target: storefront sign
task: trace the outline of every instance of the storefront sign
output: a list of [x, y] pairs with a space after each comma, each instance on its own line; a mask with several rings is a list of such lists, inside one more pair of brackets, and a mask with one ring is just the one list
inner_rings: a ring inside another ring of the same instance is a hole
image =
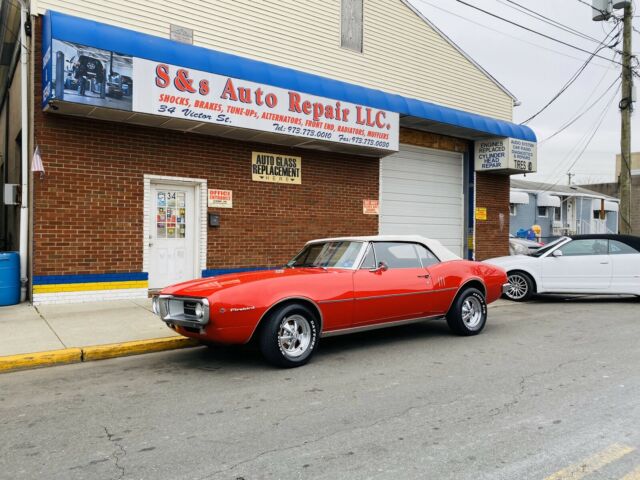
[[477, 207], [475, 210], [475, 219], [483, 221], [487, 220], [487, 208], [485, 207]]
[[364, 200], [363, 201], [363, 214], [368, 215], [378, 215], [379, 213], [379, 201], [377, 200], [372, 200], [366, 199]]
[[507, 173], [531, 173], [537, 170], [537, 143], [511, 138], [497, 138], [475, 142], [475, 171], [501, 171]]
[[252, 181], [294, 184], [301, 184], [301, 157], [259, 152], [252, 152]]
[[232, 208], [233, 206], [232, 191], [230, 190], [208, 189], [208, 208]]
[[[43, 78], [43, 104], [56, 100], [157, 115], [231, 127], [243, 128], [322, 141], [333, 142], [390, 151], [399, 151], [399, 117], [398, 113], [253, 82], [131, 56], [124, 54], [53, 39], [45, 55]], [[49, 60], [52, 61], [50, 82], [47, 74]]]

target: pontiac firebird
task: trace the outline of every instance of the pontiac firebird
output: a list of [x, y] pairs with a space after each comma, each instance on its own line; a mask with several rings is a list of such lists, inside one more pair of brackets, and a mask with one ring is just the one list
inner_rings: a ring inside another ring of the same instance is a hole
[[506, 273], [502, 268], [458, 258], [438, 241], [417, 236], [373, 236], [369, 237], [348, 237], [312, 240], [283, 268], [223, 275], [189, 281], [165, 288], [153, 300], [153, 311], [171, 328], [182, 335], [199, 339], [208, 344], [241, 344], [255, 340], [266, 360], [280, 367], [297, 367], [309, 361], [317, 346], [319, 338], [405, 324], [444, 317], [453, 333], [465, 336], [475, 335], [483, 331], [487, 318], [487, 304], [497, 300], [508, 286]]

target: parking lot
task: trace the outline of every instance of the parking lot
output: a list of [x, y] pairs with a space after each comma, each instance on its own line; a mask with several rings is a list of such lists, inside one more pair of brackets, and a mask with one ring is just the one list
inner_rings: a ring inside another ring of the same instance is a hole
[[640, 303], [635, 299], [545, 299], [524, 304], [504, 303], [490, 308], [488, 325], [482, 335], [466, 338], [452, 337], [443, 321], [322, 340], [316, 356], [308, 366], [291, 370], [279, 370], [266, 366], [258, 353], [246, 348], [192, 349], [0, 375], [0, 478], [108, 479], [112, 478], [161, 479], [423, 478], [436, 479], [640, 479], [640, 372]]

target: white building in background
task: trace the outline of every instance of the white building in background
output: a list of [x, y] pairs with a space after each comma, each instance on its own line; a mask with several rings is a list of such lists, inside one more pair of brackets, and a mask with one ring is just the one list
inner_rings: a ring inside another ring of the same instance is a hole
[[556, 185], [543, 183], [511, 179], [510, 200], [510, 233], [516, 235], [519, 230], [527, 230], [536, 224], [541, 227], [543, 239], [561, 235], [576, 234], [605, 233], [618, 233], [618, 221], [619, 199], [577, 186]]

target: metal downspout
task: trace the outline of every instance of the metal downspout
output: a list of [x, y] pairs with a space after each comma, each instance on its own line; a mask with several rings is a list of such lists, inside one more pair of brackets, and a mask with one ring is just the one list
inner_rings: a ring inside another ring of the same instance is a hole
[[29, 234], [28, 230], [29, 224], [29, 174], [28, 155], [29, 135], [28, 120], [29, 116], [28, 105], [28, 56], [27, 37], [25, 29], [28, 16], [28, 0], [20, 0], [21, 12], [20, 32], [21, 56], [20, 62], [21, 74], [21, 194], [19, 245], [20, 263], [21, 291], [21, 302], [26, 301], [26, 293], [28, 280], [27, 269], [28, 244]]

